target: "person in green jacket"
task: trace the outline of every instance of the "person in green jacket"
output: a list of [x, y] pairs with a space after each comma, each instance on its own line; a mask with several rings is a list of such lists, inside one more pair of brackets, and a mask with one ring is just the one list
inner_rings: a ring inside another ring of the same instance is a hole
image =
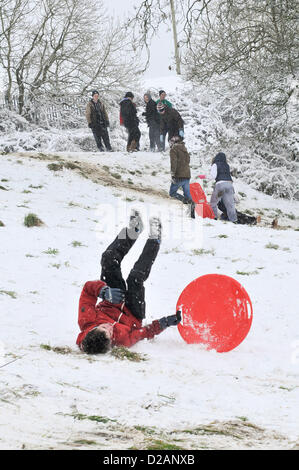
[[159, 93], [159, 98], [156, 102], [157, 105], [160, 101], [161, 102], [165, 105], [166, 105], [170, 108], [172, 108], [172, 103], [165, 99], [166, 97], [166, 92], [164, 90], [160, 90]]

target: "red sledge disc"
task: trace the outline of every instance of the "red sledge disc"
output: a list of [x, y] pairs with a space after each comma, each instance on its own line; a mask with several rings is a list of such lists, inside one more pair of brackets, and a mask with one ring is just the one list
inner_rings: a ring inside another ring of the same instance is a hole
[[195, 182], [190, 184], [190, 192], [192, 199], [196, 204], [196, 213], [201, 217], [214, 219], [215, 217], [214, 213], [210, 205], [208, 204], [206, 196], [201, 186], [198, 182]]
[[207, 349], [214, 349], [218, 352], [227, 352], [237, 347], [246, 337], [251, 327], [253, 314], [252, 304], [249, 296], [241, 284], [234, 279], [228, 276], [216, 274], [209, 274], [200, 277], [191, 282], [183, 291], [178, 300], [176, 308], [182, 312], [182, 321], [178, 326], [179, 332], [184, 340], [189, 344], [199, 343], [205, 345]]

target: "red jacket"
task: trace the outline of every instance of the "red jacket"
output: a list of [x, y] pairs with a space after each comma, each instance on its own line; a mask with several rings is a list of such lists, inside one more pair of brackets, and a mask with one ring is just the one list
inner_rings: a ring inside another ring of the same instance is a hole
[[107, 301], [101, 301], [97, 305], [99, 292], [106, 284], [104, 281], [87, 281], [84, 286], [79, 301], [79, 310], [78, 321], [81, 332], [78, 334], [77, 343], [81, 348], [81, 344], [87, 333], [95, 327], [105, 323], [112, 323], [113, 327], [112, 346], [120, 346], [131, 347], [137, 342], [145, 338], [151, 339], [162, 331], [158, 320], [153, 321], [152, 323], [142, 328], [142, 322], [136, 318], [124, 304], [113, 304]]

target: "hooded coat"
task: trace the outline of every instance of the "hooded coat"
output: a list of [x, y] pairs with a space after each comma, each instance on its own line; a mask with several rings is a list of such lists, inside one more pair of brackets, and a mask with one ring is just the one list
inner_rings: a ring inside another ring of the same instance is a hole
[[81, 331], [78, 336], [76, 342], [81, 349], [81, 345], [88, 332], [94, 328], [104, 323], [109, 323], [113, 324], [113, 334], [111, 342], [113, 346], [120, 346], [131, 347], [137, 342], [145, 338], [150, 339], [163, 331], [158, 320], [153, 321], [152, 323], [144, 327], [142, 326], [142, 322], [136, 318], [124, 304], [113, 304], [107, 301], [101, 301], [98, 303], [98, 296], [101, 290], [107, 284], [102, 281], [87, 281], [84, 286], [80, 297], [79, 304], [78, 323]]
[[167, 130], [168, 132], [168, 140], [169, 140], [174, 136], [178, 136], [179, 134], [179, 129], [183, 129], [184, 125], [184, 122], [181, 116], [177, 110], [173, 108], [169, 108], [165, 105], [165, 112], [160, 114], [161, 119], [160, 124], [160, 134], [166, 134]]
[[230, 172], [230, 168], [226, 160], [226, 156], [224, 153], [220, 152], [214, 158], [212, 162], [213, 166], [215, 163], [217, 167], [217, 171], [216, 182], [223, 181], [232, 181], [231, 173]]

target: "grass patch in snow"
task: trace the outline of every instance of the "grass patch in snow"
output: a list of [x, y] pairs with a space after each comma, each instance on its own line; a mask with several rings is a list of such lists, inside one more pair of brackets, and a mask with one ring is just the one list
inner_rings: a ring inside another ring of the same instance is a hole
[[2, 290], [0, 290], [0, 294], [7, 295], [14, 299], [18, 298], [17, 297], [16, 292], [12, 291]]
[[146, 450], [183, 450], [183, 448], [174, 444], [165, 441], [159, 440], [154, 440], [152, 441], [146, 445]]
[[48, 351], [52, 351], [58, 354], [68, 354], [72, 353], [72, 349], [68, 347], [53, 347], [48, 344], [40, 344], [40, 348], [45, 350]]
[[83, 244], [79, 241], [74, 240], [71, 244], [73, 247], [78, 247], [87, 246]]
[[145, 361], [147, 360], [145, 356], [135, 352], [133, 352], [128, 349], [124, 347], [114, 347], [111, 351], [111, 355], [117, 359], [124, 360], [128, 360], [134, 362], [138, 362]]
[[272, 244], [271, 242], [269, 243], [266, 245], [265, 244], [265, 248], [270, 249], [275, 249], [275, 250], [279, 249], [279, 245], [275, 244]]
[[43, 225], [43, 222], [39, 219], [37, 215], [33, 213], [29, 213], [29, 214], [25, 216], [24, 221], [24, 225], [27, 227], [39, 226]]
[[51, 163], [47, 165], [47, 168], [51, 171], [59, 171], [63, 169], [63, 164], [61, 163], [57, 164], [59, 163]]
[[33, 185], [29, 185], [30, 188], [35, 189], [40, 189], [44, 187], [41, 185], [35, 186]]
[[228, 238], [228, 235], [223, 234], [221, 234], [217, 236], [219, 237], [217, 238]]
[[0, 186], [0, 190], [3, 190], [8, 191], [8, 189], [3, 186]]
[[255, 270], [256, 271], [249, 272], [245, 272], [237, 270], [236, 273], [236, 274], [241, 275], [248, 275], [246, 276], [252, 275], [259, 274], [259, 272]]
[[0, 219], [0, 227], [4, 227], [5, 225]]
[[44, 254], [55, 255], [57, 255], [59, 252], [59, 250], [54, 248], [48, 248], [47, 250], [43, 251]]
[[81, 420], [87, 420], [105, 424], [109, 422], [117, 422], [116, 420], [108, 418], [108, 417], [96, 415], [87, 415], [79, 413], [75, 413], [68, 416], [72, 416], [74, 419]]
[[29, 190], [23, 190], [22, 193], [26, 194], [31, 193], [33, 192]]
[[115, 178], [116, 179], [122, 179], [121, 175], [117, 173], [111, 173], [111, 176]]
[[208, 250], [206, 250], [202, 248], [200, 249], [194, 249], [192, 250], [192, 254], [198, 256], [209, 254], [210, 254], [214, 256], [215, 255], [215, 251], [214, 249]]

